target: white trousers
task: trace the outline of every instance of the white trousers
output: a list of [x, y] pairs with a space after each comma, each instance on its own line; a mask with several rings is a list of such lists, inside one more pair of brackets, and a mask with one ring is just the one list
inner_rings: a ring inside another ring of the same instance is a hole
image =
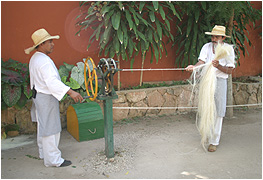
[[215, 145], [219, 145], [220, 138], [222, 129], [223, 117], [216, 117], [215, 122], [214, 136], [213, 137], [209, 139], [209, 144]]
[[62, 159], [61, 156], [61, 152], [58, 148], [59, 143], [60, 139], [60, 133], [58, 133], [54, 135], [42, 137], [39, 136], [39, 133], [37, 133], [37, 142], [39, 149], [39, 157], [42, 159], [44, 159], [44, 165], [47, 167], [54, 166], [59, 167], [64, 161], [63, 157]]

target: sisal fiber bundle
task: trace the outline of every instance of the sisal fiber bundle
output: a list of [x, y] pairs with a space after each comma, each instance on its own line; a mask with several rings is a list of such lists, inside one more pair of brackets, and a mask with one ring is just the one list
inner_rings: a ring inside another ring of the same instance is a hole
[[[197, 127], [201, 136], [201, 144], [206, 151], [205, 145], [208, 139], [212, 138], [214, 135], [214, 124], [216, 116], [217, 115], [215, 101], [214, 97], [216, 88], [217, 80], [216, 76], [215, 67], [214, 68], [211, 62], [195, 67], [192, 74], [190, 78], [190, 83], [193, 87], [192, 94], [193, 94], [196, 85], [199, 85], [198, 104], [198, 108], [196, 117], [196, 121]], [[232, 51], [232, 47], [229, 45], [224, 45], [218, 44], [215, 50], [215, 55], [214, 59], [218, 60], [221, 59], [226, 59], [230, 55]]]

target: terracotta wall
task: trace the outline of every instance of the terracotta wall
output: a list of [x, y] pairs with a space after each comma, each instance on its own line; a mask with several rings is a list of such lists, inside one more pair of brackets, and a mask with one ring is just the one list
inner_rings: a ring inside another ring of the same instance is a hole
[[[64, 62], [71, 64], [81, 61], [85, 57], [89, 56], [93, 58], [96, 64], [97, 64], [102, 57], [98, 57], [98, 47], [94, 43], [87, 53], [86, 48], [88, 43], [87, 40], [92, 33], [91, 31], [81, 32], [81, 36], [74, 36], [78, 29], [75, 25], [76, 21], [75, 19], [80, 12], [78, 1], [2, 1], [1, 4], [1, 57], [5, 61], [11, 58], [27, 64], [32, 54], [28, 55], [24, 54], [24, 49], [32, 46], [33, 44], [31, 36], [34, 31], [40, 28], [45, 28], [52, 35], [60, 35], [60, 40], [54, 40], [55, 45], [55, 49], [51, 56], [58, 68]], [[250, 38], [254, 46], [247, 48], [251, 56], [241, 57], [241, 66], [236, 68], [232, 77], [239, 76], [258, 75], [262, 70], [262, 41], [259, 34], [262, 30], [261, 28], [257, 30], [250, 30]], [[178, 71], [149, 71], [145, 72], [144, 71], [143, 82], [154, 81], [174, 81], [188, 78], [190, 74], [186, 72]], [[167, 58], [164, 53], [162, 59], [157, 63], [155, 61], [150, 65], [150, 54], [147, 54], [144, 68], [173, 68], [175, 60], [175, 50], [167, 46], [168, 54]], [[139, 84], [140, 74], [139, 72], [121, 72], [121, 87], [134, 86]], [[134, 64], [134, 68], [141, 68], [141, 57], [138, 56]], [[121, 61], [121, 68], [125, 69], [130, 67], [130, 62]], [[257, 8], [262, 9], [262, 2], [258, 1], [259, 2], [253, 2]], [[115, 75], [115, 83], [116, 81], [117, 75]]]

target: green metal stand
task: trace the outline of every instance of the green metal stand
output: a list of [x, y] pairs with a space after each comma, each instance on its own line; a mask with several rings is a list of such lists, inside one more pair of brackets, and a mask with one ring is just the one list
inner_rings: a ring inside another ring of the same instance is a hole
[[104, 128], [105, 146], [105, 153], [107, 158], [111, 158], [114, 157], [114, 146], [113, 129], [113, 113], [112, 108], [113, 106], [112, 99], [116, 99], [119, 97], [115, 94], [114, 96], [98, 96], [97, 99], [99, 100], [103, 100], [104, 114]]
[[113, 120], [112, 103], [112, 99], [108, 99], [103, 101], [104, 111], [104, 124], [105, 142], [105, 150], [106, 156], [107, 158], [111, 158], [114, 157], [114, 147], [113, 130]]
[[107, 158], [113, 158], [114, 156], [114, 147], [113, 128], [113, 111], [112, 109], [113, 105], [112, 100], [118, 98], [118, 96], [114, 90], [113, 85], [113, 76], [117, 71], [121, 71], [116, 67], [116, 63], [113, 59], [109, 58], [109, 59], [102, 58], [99, 63], [98, 66], [99, 73], [101, 74], [102, 83], [101, 86], [100, 91], [97, 97], [98, 100], [103, 100], [104, 112], [104, 127], [105, 147], [105, 153]]

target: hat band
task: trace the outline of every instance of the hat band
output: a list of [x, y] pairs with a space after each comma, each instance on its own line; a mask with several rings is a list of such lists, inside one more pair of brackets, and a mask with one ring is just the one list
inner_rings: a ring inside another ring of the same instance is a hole
[[50, 37], [51, 37], [48, 33], [47, 35], [40, 40], [41, 41], [35, 42], [34, 41], [35, 45], [36, 46], [40, 44]]

